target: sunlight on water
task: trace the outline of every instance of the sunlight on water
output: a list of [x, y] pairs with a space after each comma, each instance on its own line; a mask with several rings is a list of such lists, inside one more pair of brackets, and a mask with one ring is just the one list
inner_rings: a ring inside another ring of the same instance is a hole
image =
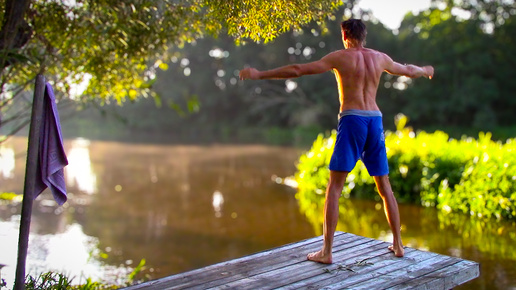
[[151, 164], [149, 167], [149, 171], [150, 179], [152, 183], [157, 183], [158, 181], [158, 177], [156, 168], [155, 164]]
[[[270, 180], [271, 175], [290, 176], [295, 168], [293, 161], [299, 157], [297, 150], [262, 146], [170, 146], [91, 141], [83, 139], [66, 140], [64, 145], [69, 163], [64, 172], [69, 199], [63, 206], [58, 206], [47, 189], [34, 202], [31, 226], [31, 233], [27, 263], [27, 273], [33, 275], [52, 270], [65, 274], [74, 279], [73, 283], [79, 283], [87, 277], [95, 281], [126, 281], [132, 265], [143, 259], [147, 260], [145, 275], [157, 278], [242, 256], [313, 236], [311, 227], [298, 210], [292, 190]], [[21, 204], [0, 204], [0, 263], [8, 265], [2, 270], [2, 277], [12, 286], [15, 272], [19, 223]], [[26, 139], [15, 137], [2, 146], [5, 160], [0, 178], [0, 191], [23, 193]]]
[[67, 179], [67, 186], [77, 186], [79, 190], [85, 193], [92, 194], [97, 192], [97, 179], [94, 173], [91, 165], [89, 149], [90, 141], [80, 138], [72, 141], [70, 150], [67, 152], [67, 156], [69, 163], [69, 165], [65, 167], [65, 171]]
[[[50, 234], [45, 234], [31, 233], [29, 244], [29, 249], [27, 259], [27, 267], [26, 274], [34, 277], [42, 273], [49, 271], [56, 271], [64, 274], [73, 279], [73, 284], [77, 284], [84, 283], [86, 278], [91, 278], [94, 280], [115, 281], [117, 276], [125, 277], [132, 270], [124, 267], [121, 268], [105, 265], [96, 258], [98, 254], [98, 242], [97, 238], [91, 237], [84, 233], [81, 225], [75, 223], [68, 226], [62, 233]], [[6, 281], [8, 288], [13, 285], [16, 270], [17, 258], [18, 227], [20, 215], [12, 216], [10, 221], [0, 221], [0, 243], [2, 246], [0, 253], [0, 264], [8, 265], [2, 269], [2, 278]], [[32, 221], [36, 228], [39, 221]]]
[[3, 177], [4, 178], [14, 178], [15, 158], [15, 154], [13, 149], [11, 148], [5, 147], [2, 145], [0, 145], [0, 173]]
[[215, 214], [215, 217], [220, 218], [222, 215], [222, 206], [224, 202], [224, 199], [222, 193], [219, 191], [215, 191], [213, 194], [212, 203]]

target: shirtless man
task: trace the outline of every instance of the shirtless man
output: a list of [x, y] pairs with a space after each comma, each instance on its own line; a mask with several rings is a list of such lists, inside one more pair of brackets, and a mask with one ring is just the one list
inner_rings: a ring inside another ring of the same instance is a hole
[[262, 71], [252, 68], [246, 68], [240, 71], [240, 79], [282, 79], [295, 78], [305, 75], [318, 74], [333, 70], [337, 80], [340, 104], [339, 120], [336, 143], [329, 167], [330, 171], [330, 177], [326, 192], [324, 214], [323, 235], [324, 239], [322, 249], [317, 252], [308, 254], [307, 259], [322, 263], [332, 263], [332, 247], [339, 214], [338, 201], [348, 174], [354, 167], [360, 157], [369, 173], [373, 177], [380, 195], [383, 200], [385, 213], [393, 235], [393, 244], [388, 248], [398, 257], [404, 257], [404, 248], [401, 240], [399, 212], [397, 202], [393, 194], [388, 177], [388, 166], [383, 132], [382, 115], [376, 103], [376, 92], [383, 72], [415, 78], [422, 77], [432, 78], [434, 71], [432, 66], [419, 67], [414, 65], [403, 65], [394, 61], [386, 54], [363, 47], [367, 31], [361, 20], [351, 19], [341, 23], [342, 40], [346, 49], [333, 52], [316, 61], [303, 64], [293, 64], [266, 71]]

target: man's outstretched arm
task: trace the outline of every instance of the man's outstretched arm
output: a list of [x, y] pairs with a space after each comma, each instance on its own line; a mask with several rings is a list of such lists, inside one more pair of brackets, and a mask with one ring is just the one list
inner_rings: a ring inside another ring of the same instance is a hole
[[288, 65], [273, 69], [264, 71], [260, 71], [254, 68], [246, 68], [240, 71], [239, 75], [241, 80], [249, 79], [253, 80], [264, 79], [281, 79], [296, 78], [305, 75], [318, 74], [329, 71], [333, 68], [329, 60], [329, 55], [324, 57], [320, 60], [304, 64], [296, 64]]
[[426, 77], [430, 79], [434, 76], [434, 68], [431, 66], [426, 66], [420, 67], [415, 65], [409, 64], [401, 64], [394, 61], [387, 56], [386, 55], [387, 61], [386, 59], [387, 63], [385, 71], [391, 74], [404, 76], [412, 78]]

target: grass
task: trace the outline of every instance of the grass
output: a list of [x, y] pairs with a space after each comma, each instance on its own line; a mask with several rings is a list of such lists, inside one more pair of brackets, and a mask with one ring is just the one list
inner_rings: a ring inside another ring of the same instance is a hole
[[[145, 259], [142, 259], [138, 265], [128, 276], [125, 282], [119, 285], [116, 285], [99, 281], [94, 281], [90, 278], [87, 278], [85, 283], [77, 285], [73, 283], [74, 278], [63, 274], [50, 271], [39, 275], [35, 277], [27, 274], [25, 281], [25, 289], [28, 290], [100, 290], [117, 289], [123, 287], [132, 285], [139, 282], [137, 278], [145, 268]], [[0, 284], [0, 289], [7, 286], [3, 278]]]

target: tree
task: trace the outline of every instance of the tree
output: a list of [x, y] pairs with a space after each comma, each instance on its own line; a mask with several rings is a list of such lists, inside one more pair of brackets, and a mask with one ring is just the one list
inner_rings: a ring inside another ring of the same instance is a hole
[[[208, 35], [216, 36], [222, 33], [230, 35], [239, 44], [247, 41], [266, 42], [287, 31], [298, 28], [312, 21], [324, 21], [342, 2], [335, 0], [274, 0], [231, 0], [225, 1], [209, 0], [47, 0], [0, 0], [0, 7], [5, 11], [0, 17], [2, 25], [0, 32], [0, 67], [1, 71], [0, 90], [0, 110], [4, 118], [0, 128], [7, 122], [19, 121], [23, 114], [11, 114], [7, 112], [20, 97], [38, 73], [44, 73], [61, 96], [68, 96], [83, 101], [122, 102], [142, 96], [152, 96], [151, 84], [155, 81], [156, 69], [166, 69], [169, 58], [169, 48], [183, 45]], [[12, 130], [21, 127], [13, 125]]]
[[[302, 144], [302, 140], [311, 140], [311, 136], [334, 128], [339, 105], [335, 87], [335, 80], [331, 72], [323, 75], [308, 76], [302, 79], [238, 82], [238, 70], [247, 65], [264, 69], [293, 63], [306, 62], [320, 58], [332, 51], [342, 49], [340, 22], [352, 16], [372, 20], [366, 23], [368, 30], [367, 47], [384, 51], [390, 55], [398, 51], [398, 42], [395, 35], [380, 23], [376, 22], [368, 12], [354, 10], [353, 1], [349, 1], [322, 25], [313, 22], [296, 31], [285, 33], [265, 45], [249, 43], [244, 46], [235, 46], [229, 37], [221, 36], [217, 38], [206, 37], [179, 49], [173, 49], [171, 53], [178, 52], [172, 58], [168, 70], [158, 72], [153, 89], [160, 97], [160, 108], [156, 108], [151, 99], [138, 100], [134, 105], [121, 107], [114, 104], [101, 108], [121, 121], [109, 128], [102, 126], [103, 121], [96, 112], [82, 117], [81, 122], [73, 122], [67, 129], [67, 135], [84, 136], [84, 128], [103, 127], [109, 134], [102, 133], [102, 138], [124, 138], [125, 134], [146, 133], [153, 132], [152, 136], [168, 136], [172, 140], [187, 142], [219, 141], [259, 141], [270, 140], [274, 142], [287, 139]], [[378, 91], [378, 103], [386, 119], [386, 127], [393, 127], [392, 120], [399, 111], [399, 92], [395, 78], [385, 73]], [[274, 138], [279, 131], [284, 138]]]
[[[515, 126], [513, 115], [516, 103], [512, 98], [514, 86], [512, 81], [515, 43], [513, 37], [509, 37], [508, 31], [513, 31], [516, 12], [513, 1], [479, 1], [479, 5], [472, 5], [473, 1], [433, 1], [434, 3], [447, 2], [446, 6], [438, 5], [417, 15], [408, 14], [401, 25], [399, 34], [402, 46], [400, 51], [404, 56], [404, 61], [430, 63], [435, 64], [436, 74], [432, 82], [423, 82], [402, 93], [403, 104], [402, 111], [412, 119], [417, 126], [422, 127], [429, 125], [435, 127], [452, 126], [462, 128], [471, 128], [475, 130], [495, 130], [499, 126]], [[469, 15], [466, 20], [457, 16], [457, 9], [462, 9], [463, 15]], [[497, 9], [492, 4], [499, 4]]]
[[483, 29], [488, 32], [492, 32], [493, 28], [502, 26], [508, 18], [516, 13], [515, 4], [514, 0], [431, 0], [433, 6], [435, 7], [444, 6], [446, 11], [453, 12], [453, 10], [461, 10], [466, 13], [468, 19], [478, 21]]

